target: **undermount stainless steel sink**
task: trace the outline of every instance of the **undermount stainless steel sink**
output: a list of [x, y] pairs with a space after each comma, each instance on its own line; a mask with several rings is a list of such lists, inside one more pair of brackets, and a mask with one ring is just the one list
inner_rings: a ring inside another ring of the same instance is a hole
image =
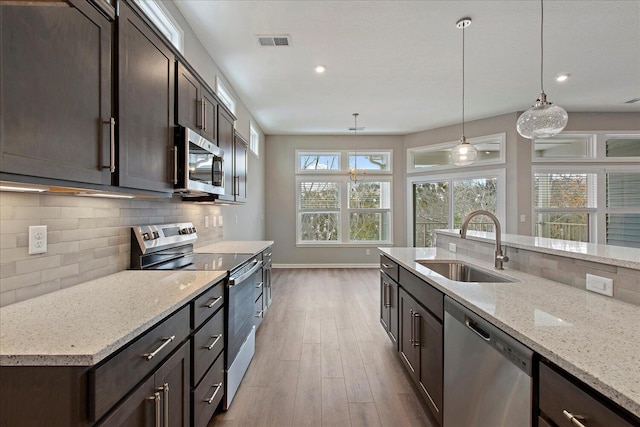
[[454, 281], [465, 282], [478, 282], [501, 283], [515, 282], [515, 280], [492, 274], [468, 264], [460, 261], [434, 260], [416, 260], [416, 262], [435, 272], [436, 273]]

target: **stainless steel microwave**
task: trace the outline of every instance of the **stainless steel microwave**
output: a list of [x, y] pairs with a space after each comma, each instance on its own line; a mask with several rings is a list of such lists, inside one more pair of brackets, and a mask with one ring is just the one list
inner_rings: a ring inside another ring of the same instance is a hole
[[212, 142], [206, 139], [191, 129], [178, 126], [175, 129], [174, 164], [174, 192], [187, 196], [224, 195], [224, 151]]

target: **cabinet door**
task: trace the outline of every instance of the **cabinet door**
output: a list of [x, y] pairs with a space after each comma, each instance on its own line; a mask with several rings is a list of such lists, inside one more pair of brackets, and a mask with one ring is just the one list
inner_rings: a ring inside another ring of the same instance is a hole
[[388, 333], [393, 342], [397, 344], [398, 338], [398, 284], [391, 280], [390, 279], [389, 285], [387, 301], [388, 305]]
[[118, 67], [119, 73], [119, 122], [118, 126], [119, 148], [118, 184], [125, 187], [164, 192], [171, 192], [173, 187], [169, 179], [169, 165], [170, 149], [173, 145], [174, 103], [174, 56], [170, 49], [136, 14], [126, 2], [120, 2]]
[[381, 274], [380, 281], [380, 321], [384, 328], [387, 333], [389, 330], [389, 299], [390, 285], [389, 283], [391, 280], [383, 274]]
[[420, 357], [419, 389], [423, 394], [428, 407], [441, 425], [442, 421], [443, 379], [443, 326], [434, 316], [421, 306], [418, 306], [417, 310], [418, 316], [416, 323]]
[[399, 290], [399, 328], [400, 330], [399, 349], [403, 362], [408, 369], [414, 380], [418, 381], [420, 370], [420, 347], [416, 344], [417, 340], [416, 331], [417, 327], [416, 322], [416, 318], [418, 314], [418, 306], [411, 296], [402, 289]]
[[0, 168], [2, 172], [96, 184], [110, 184], [110, 130], [112, 81], [111, 76], [112, 23], [86, 1], [70, 1], [72, 7], [59, 7], [12, 5], [0, 5], [0, 94]]
[[247, 196], [247, 143], [236, 134], [234, 141], [234, 194], [236, 202], [246, 202]]
[[201, 121], [201, 106], [199, 102], [200, 89], [200, 85], [196, 78], [181, 62], [176, 61], [177, 77], [177, 98], [176, 103], [177, 107], [176, 116], [176, 123], [187, 128], [195, 130], [199, 130]]
[[221, 106], [217, 106], [218, 114], [217, 139], [218, 145], [224, 152], [224, 180], [225, 194], [219, 196], [219, 200], [224, 201], [235, 201], [234, 194], [233, 164], [234, 154], [233, 150], [234, 146], [234, 120]]
[[168, 426], [190, 426], [190, 348], [189, 343], [185, 343], [182, 347], [167, 360], [158, 370], [155, 375], [155, 389], [161, 393], [162, 401], [162, 415], [163, 425]]
[[140, 386], [112, 412], [103, 420], [96, 425], [103, 427], [152, 427], [157, 426], [160, 422], [162, 414], [162, 409], [161, 392], [155, 390], [154, 385], [154, 379], [152, 376]]
[[216, 138], [217, 105], [214, 95], [203, 88], [201, 91], [201, 102], [202, 114], [205, 120], [200, 124], [202, 125], [201, 130], [202, 136], [213, 143], [217, 143]]

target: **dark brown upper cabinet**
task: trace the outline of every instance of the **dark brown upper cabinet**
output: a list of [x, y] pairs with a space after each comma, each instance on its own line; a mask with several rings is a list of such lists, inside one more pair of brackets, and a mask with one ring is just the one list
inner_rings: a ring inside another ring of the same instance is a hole
[[248, 155], [247, 157], [248, 143], [237, 132], [234, 135], [234, 196], [236, 202], [243, 203], [247, 201], [247, 173]]
[[111, 185], [111, 169], [114, 165], [115, 136], [111, 125], [112, 111], [112, 39], [113, 23], [86, 1], [70, 0], [67, 6], [0, 5], [0, 52], [2, 59], [0, 63], [0, 172], [18, 175], [16, 181], [27, 177], [37, 177], [101, 185]]
[[171, 158], [173, 143], [175, 71], [175, 57], [172, 51], [165, 43], [126, 2], [121, 1], [119, 6], [118, 29], [118, 113], [119, 121], [117, 125], [119, 141], [117, 184], [124, 187], [162, 192], [171, 192], [173, 188], [170, 166], [174, 164]]
[[177, 82], [176, 101], [176, 124], [192, 129], [200, 133], [203, 137], [212, 142], [216, 143], [217, 102], [215, 96], [196, 76], [183, 62], [179, 61], [176, 64], [176, 78]]
[[218, 105], [218, 116], [217, 139], [218, 145], [224, 152], [224, 180], [225, 194], [218, 196], [218, 200], [228, 202], [235, 202], [234, 177], [234, 169], [233, 165], [234, 151], [234, 117], [220, 105]]

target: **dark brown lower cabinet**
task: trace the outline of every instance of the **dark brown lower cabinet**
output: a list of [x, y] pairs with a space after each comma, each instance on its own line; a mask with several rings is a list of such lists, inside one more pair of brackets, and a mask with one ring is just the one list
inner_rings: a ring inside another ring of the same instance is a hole
[[383, 272], [380, 273], [380, 321], [391, 340], [397, 347], [398, 337], [398, 284]]
[[443, 379], [443, 327], [441, 321], [427, 310], [402, 288], [399, 289], [399, 351], [403, 362], [416, 384], [432, 415], [440, 426], [442, 423]]
[[137, 388], [104, 419], [99, 426], [109, 426], [154, 427], [159, 425], [166, 426], [190, 426], [190, 420], [190, 348], [189, 343], [185, 343], [159, 367], [157, 371]]

